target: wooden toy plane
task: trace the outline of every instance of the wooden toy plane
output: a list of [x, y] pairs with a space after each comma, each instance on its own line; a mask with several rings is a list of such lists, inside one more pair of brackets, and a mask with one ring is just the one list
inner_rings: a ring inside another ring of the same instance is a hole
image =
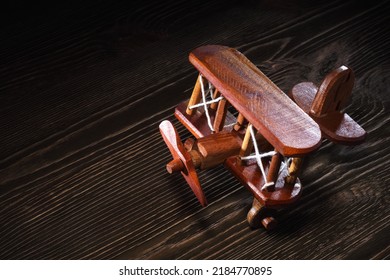
[[280, 89], [240, 52], [232, 48], [215, 45], [201, 46], [190, 53], [189, 60], [200, 73], [198, 77], [190, 99], [178, 105], [175, 110], [175, 115], [179, 120], [193, 135], [196, 139], [187, 139], [183, 145], [173, 125], [168, 121], [163, 121], [159, 126], [161, 134], [173, 157], [166, 166], [168, 173], [181, 172], [202, 206], [207, 206], [207, 201], [198, 179], [196, 169], [208, 169], [222, 163], [254, 196], [252, 207], [248, 213], [247, 219], [251, 227], [258, 227], [262, 224], [267, 229], [272, 229], [277, 223], [274, 215], [276, 210], [291, 205], [298, 200], [302, 192], [302, 184], [298, 177], [303, 157], [317, 149], [320, 145], [323, 136], [336, 143], [357, 144], [364, 140], [366, 132], [343, 111], [351, 94], [354, 77], [351, 70], [343, 66], [327, 75], [319, 87], [311, 83], [301, 83], [293, 87], [288, 96]]

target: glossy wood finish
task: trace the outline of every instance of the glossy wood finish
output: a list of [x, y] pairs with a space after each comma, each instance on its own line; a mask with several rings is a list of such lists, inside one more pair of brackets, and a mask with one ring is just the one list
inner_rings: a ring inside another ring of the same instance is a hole
[[[175, 113], [176, 118], [180, 120], [180, 121], [196, 138], [200, 138], [211, 134], [212, 132], [208, 126], [207, 121], [203, 108], [197, 108], [196, 112], [192, 115], [187, 114], [186, 112], [188, 101], [184, 101], [178, 105], [175, 109]], [[234, 124], [236, 122], [236, 118], [228, 111], [223, 110], [225, 121], [226, 128], [221, 129], [227, 131], [231, 131], [231, 124]], [[212, 124], [215, 122], [216, 111], [211, 109], [209, 112]], [[220, 122], [221, 127], [223, 122]]]
[[314, 84], [310, 82], [305, 82], [297, 84], [290, 90], [289, 95], [298, 105], [318, 123], [324, 136], [330, 140], [338, 143], [351, 145], [360, 143], [366, 138], [366, 131], [346, 113], [342, 111], [347, 105], [352, 94], [354, 79], [353, 72], [345, 66], [341, 66], [330, 73], [325, 77], [319, 88]]
[[186, 114], [187, 114], [190, 116], [194, 114], [197, 110], [197, 108], [192, 109], [188, 107], [190, 107], [198, 103], [201, 99], [201, 86], [200, 79], [202, 78], [199, 74], [195, 84], [190, 100], [188, 102], [186, 110]]
[[235, 49], [223, 46], [213, 45], [200, 47], [191, 52], [189, 58], [191, 62], [221, 93], [269, 142], [281, 153], [286, 156], [301, 155], [308, 153], [319, 147], [321, 139], [320, 132], [318, 125], [305, 114], [266, 76], [242, 54]]
[[213, 125], [215, 132], [219, 132], [223, 130], [225, 125], [228, 107], [229, 104], [226, 99], [222, 99], [222, 100], [218, 102], [218, 105], [217, 110], [215, 115], [215, 119]]
[[[390, 1], [217, 1], [166, 1], [71, 1], [40, 7], [36, 0], [24, 9], [3, 10], [0, 50], [0, 106], [1, 110], [0, 127], [0, 259], [344, 259], [385, 259], [390, 257], [390, 195], [389, 96], [390, 35], [387, 28], [390, 14]], [[204, 44], [221, 44], [237, 48], [268, 76], [285, 94], [300, 81], [310, 81], [319, 85], [327, 73], [344, 64], [352, 68], [356, 78], [351, 101], [345, 111], [368, 132], [366, 141], [356, 147], [337, 145], [326, 140], [319, 150], [305, 158], [302, 178], [303, 192], [296, 207], [280, 211], [278, 229], [268, 232], [263, 229], [251, 230], [245, 219], [252, 202], [252, 195], [223, 166], [197, 172], [209, 205], [203, 209], [181, 175], [171, 176], [164, 168], [171, 156], [157, 128], [162, 120], [169, 119], [177, 129], [182, 141], [192, 136], [173, 115], [176, 106], [191, 95], [198, 73], [187, 60], [190, 51]]]
[[310, 115], [317, 117], [323, 117], [333, 112], [338, 112], [344, 109], [348, 104], [352, 93], [352, 89], [354, 84], [354, 75], [352, 70], [347, 67], [343, 65], [338, 68], [334, 70], [325, 77], [319, 88], [310, 110]]
[[[277, 152], [272, 158], [270, 162], [270, 167], [267, 174], [267, 181], [270, 182], [276, 182], [277, 178], [278, 178], [278, 174], [281, 166], [282, 156], [281, 154]], [[266, 190], [270, 191], [274, 190], [274, 186], [272, 186]]]
[[238, 155], [241, 147], [242, 139], [237, 133], [221, 132], [213, 134], [200, 138], [196, 142], [196, 148], [204, 158], [200, 167], [200, 168], [205, 169], [211, 168], [223, 163], [227, 158]]
[[253, 200], [252, 206], [247, 215], [247, 220], [251, 228], [254, 229], [260, 228], [262, 224], [262, 226], [269, 231], [274, 229], [277, 225], [277, 221], [273, 218], [276, 214], [276, 210], [269, 208], [265, 208], [255, 197]]
[[[264, 179], [258, 169], [258, 167], [255, 161], [248, 164], [240, 164], [235, 156], [225, 161], [225, 165], [232, 173], [254, 196], [258, 200], [262, 206], [269, 208], [274, 208], [278, 209], [292, 204], [297, 202], [302, 192], [302, 186], [299, 179], [296, 180], [295, 184], [286, 184], [284, 179], [287, 175], [287, 170], [282, 170], [276, 181], [272, 191], [261, 190], [261, 188], [264, 184]], [[264, 160], [263, 163], [266, 173], [268, 173], [269, 166], [269, 162]]]
[[[190, 153], [185, 150], [183, 145], [176, 130], [173, 126], [169, 121], [162, 121], [159, 126], [160, 132], [163, 138], [173, 157], [173, 163], [168, 165], [167, 168], [168, 172], [172, 170], [177, 169], [176, 171], [180, 171], [187, 183], [190, 187], [202, 206], [207, 206], [207, 201], [197, 175], [193, 161], [191, 157]], [[180, 159], [181, 164], [176, 162]], [[170, 168], [174, 166], [177, 168]]]

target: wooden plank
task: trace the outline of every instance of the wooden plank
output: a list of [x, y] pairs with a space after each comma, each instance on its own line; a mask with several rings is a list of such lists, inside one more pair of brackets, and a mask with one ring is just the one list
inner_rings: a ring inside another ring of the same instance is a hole
[[191, 62], [222, 94], [269, 142], [281, 153], [286, 156], [303, 155], [313, 151], [319, 147], [321, 140], [321, 135], [318, 125], [309, 117], [295, 104], [267, 77], [241, 53], [234, 49], [223, 46], [213, 45], [199, 47], [191, 52], [189, 58]]
[[[69, 2], [65, 9], [52, 5], [41, 7], [36, 2], [27, 9], [18, 9], [3, 21], [1, 30], [0, 61], [1, 92], [0, 145], [0, 259], [373, 259], [390, 259], [390, 192], [389, 97], [390, 40], [387, 29], [390, 12], [390, 2], [302, 1], [233, 1], [211, 0], [204, 6], [201, 1], [168, 1], [157, 3], [146, 1], [121, 1], [114, 5], [107, 1], [87, 1]], [[183, 140], [192, 136], [173, 115], [175, 106], [190, 96], [197, 73], [186, 58], [190, 50], [207, 42], [213, 42], [239, 48], [285, 92], [301, 81], [321, 82], [325, 74], [345, 63], [355, 71], [356, 81], [351, 103], [347, 108], [348, 114], [368, 131], [366, 143], [353, 147], [336, 145], [327, 141], [318, 151], [305, 158], [302, 175], [303, 191], [297, 207], [280, 212], [279, 226], [275, 231], [251, 230], [246, 221], [246, 214], [252, 203], [252, 195], [222, 166], [199, 172], [199, 178], [210, 205], [202, 208], [181, 175], [172, 176], [164, 169], [171, 156], [157, 129], [161, 121], [167, 118], [173, 122]]]

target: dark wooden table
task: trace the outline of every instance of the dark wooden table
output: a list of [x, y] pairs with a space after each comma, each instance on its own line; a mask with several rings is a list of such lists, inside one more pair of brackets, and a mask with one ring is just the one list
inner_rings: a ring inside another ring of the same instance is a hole
[[[389, 92], [390, 66], [389, 1], [218, 1], [181, 1], [123, 1], [115, 4], [105, 1], [53, 4], [49, 6], [25, 5], [15, 2], [3, 10], [0, 51], [0, 259], [361, 259], [377, 259], [390, 258], [390, 143]], [[171, 157], [159, 134], [158, 125], [164, 119], [173, 120], [183, 139], [190, 135], [173, 118], [174, 106], [189, 96], [198, 74], [188, 61], [188, 52], [203, 44], [222, 44], [239, 49], [285, 92], [298, 82], [308, 80], [319, 83], [326, 73], [345, 63], [355, 71], [356, 81], [352, 100], [347, 112], [368, 131], [368, 138], [364, 144], [354, 147], [339, 146], [327, 142], [315, 153], [305, 160], [305, 169], [301, 177], [304, 185], [303, 196], [296, 208], [280, 213], [280, 228], [272, 232], [249, 229], [245, 218], [253, 197], [222, 167], [200, 173], [200, 178], [210, 205], [203, 210], [180, 175], [168, 175], [164, 168]]]

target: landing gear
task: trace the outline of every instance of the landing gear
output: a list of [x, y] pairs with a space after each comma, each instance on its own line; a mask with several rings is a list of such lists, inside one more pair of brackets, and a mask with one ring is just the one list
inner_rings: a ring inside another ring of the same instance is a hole
[[264, 207], [255, 197], [253, 200], [252, 206], [247, 215], [247, 220], [249, 224], [252, 228], [258, 228], [262, 225], [266, 228], [264, 229], [270, 230], [274, 229], [277, 225], [277, 221], [274, 217], [276, 210]]

